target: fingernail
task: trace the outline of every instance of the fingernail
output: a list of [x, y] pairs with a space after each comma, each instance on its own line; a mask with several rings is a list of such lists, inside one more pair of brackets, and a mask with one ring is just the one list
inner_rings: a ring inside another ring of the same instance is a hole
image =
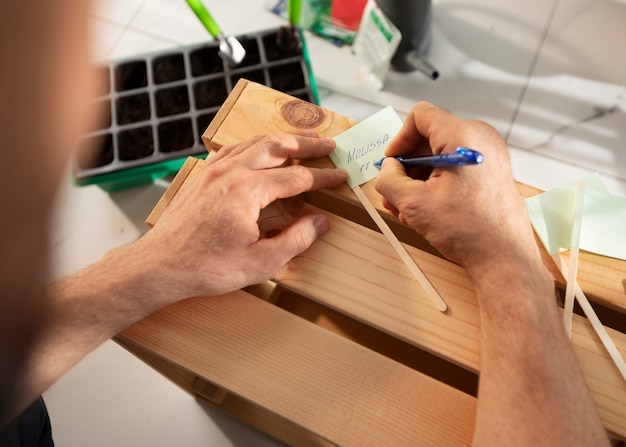
[[313, 224], [316, 231], [317, 235], [320, 235], [328, 231], [329, 227], [329, 223], [327, 217], [322, 215], [316, 216], [313, 222]]
[[321, 141], [324, 145], [330, 148], [334, 148], [336, 144], [334, 140], [331, 138], [322, 138]]

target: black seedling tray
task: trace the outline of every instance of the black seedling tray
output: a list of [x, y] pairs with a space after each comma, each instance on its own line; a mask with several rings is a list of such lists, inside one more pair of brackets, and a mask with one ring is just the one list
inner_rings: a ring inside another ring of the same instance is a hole
[[241, 78], [263, 84], [309, 102], [318, 103], [316, 87], [312, 75], [303, 36], [297, 33], [297, 43], [285, 41], [286, 27], [237, 37], [246, 50], [246, 57], [238, 67], [230, 67], [218, 54], [218, 45], [215, 41], [113, 62], [100, 68], [108, 82], [91, 104], [100, 111], [101, 122], [81, 138], [73, 163], [73, 173], [76, 185], [96, 184], [108, 191], [145, 184], [178, 170], [188, 156], [203, 156], [207, 154], [201, 136], [236, 83]]

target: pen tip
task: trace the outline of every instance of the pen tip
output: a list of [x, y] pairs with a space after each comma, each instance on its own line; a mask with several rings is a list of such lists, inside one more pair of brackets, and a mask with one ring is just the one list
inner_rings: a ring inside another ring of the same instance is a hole
[[382, 158], [374, 161], [374, 163], [373, 163], [376, 168], [380, 170], [382, 168], [382, 164], [385, 158], [385, 157]]

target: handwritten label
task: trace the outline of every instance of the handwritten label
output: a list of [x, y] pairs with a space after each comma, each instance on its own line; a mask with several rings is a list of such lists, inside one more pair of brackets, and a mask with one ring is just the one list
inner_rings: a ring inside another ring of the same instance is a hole
[[389, 106], [366, 119], [334, 138], [337, 146], [334, 152], [329, 155], [335, 166], [348, 170], [348, 185], [352, 188], [375, 178], [379, 171], [374, 165], [374, 161], [384, 157], [384, 152], [388, 144], [401, 128], [402, 122], [391, 106]]

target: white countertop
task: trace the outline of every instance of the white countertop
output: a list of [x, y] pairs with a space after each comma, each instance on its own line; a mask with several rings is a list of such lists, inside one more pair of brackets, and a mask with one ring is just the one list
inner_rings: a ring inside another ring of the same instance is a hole
[[[626, 197], [626, 151], [621, 147], [626, 137], [626, 37], [626, 0], [434, 0], [434, 25], [430, 59], [442, 74], [435, 82], [418, 73], [390, 73], [381, 92], [370, 86], [347, 47], [337, 48], [312, 35], [307, 40], [315, 76], [320, 87], [321, 106], [359, 120], [390, 104], [402, 117], [417, 100], [429, 100], [463, 117], [482, 119], [497, 127], [510, 145], [515, 179], [543, 189], [554, 188], [593, 172], [599, 172], [611, 193]], [[57, 444], [68, 447], [88, 445], [149, 446], [267, 446], [280, 444], [231, 419], [197, 404], [194, 399], [112, 342], [107, 342], [73, 369], [45, 394]], [[67, 181], [59, 195], [59, 205], [52, 236], [53, 260], [52, 279], [95, 261], [110, 248], [133, 241], [146, 231], [143, 221], [167, 187], [163, 182], [109, 194], [94, 186], [73, 188], [68, 170]], [[182, 0], [99, 0], [92, 15], [94, 60], [112, 60], [211, 39]], [[266, 9], [267, 0], [203, 0], [226, 34], [240, 34], [280, 26], [285, 23]]]

